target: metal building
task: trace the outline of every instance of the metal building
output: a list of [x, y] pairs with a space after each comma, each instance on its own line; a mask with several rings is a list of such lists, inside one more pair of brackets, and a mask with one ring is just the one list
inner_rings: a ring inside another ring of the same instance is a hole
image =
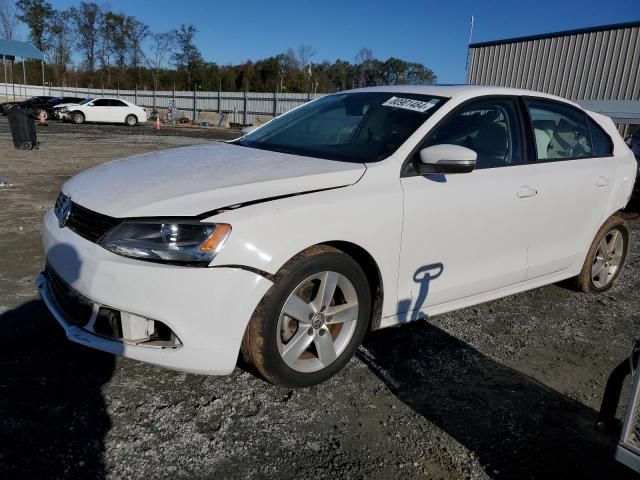
[[474, 84], [496, 85], [530, 89], [558, 95], [575, 101], [588, 109], [606, 114], [619, 124], [621, 133], [626, 134], [640, 125], [640, 21], [632, 22], [471, 44], [468, 71], [468, 83]]

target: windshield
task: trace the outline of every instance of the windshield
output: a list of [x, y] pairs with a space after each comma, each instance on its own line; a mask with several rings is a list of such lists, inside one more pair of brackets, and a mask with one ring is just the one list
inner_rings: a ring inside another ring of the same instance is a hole
[[83, 100], [78, 104], [82, 105], [86, 104], [94, 100], [93, 98], [88, 98]]
[[284, 116], [275, 119], [259, 129], [243, 137], [235, 143], [248, 147], [335, 160], [362, 162], [374, 162], [384, 159], [397, 150], [417, 128], [425, 122], [446, 100], [436, 96], [404, 93], [372, 92], [329, 95], [307, 104]]

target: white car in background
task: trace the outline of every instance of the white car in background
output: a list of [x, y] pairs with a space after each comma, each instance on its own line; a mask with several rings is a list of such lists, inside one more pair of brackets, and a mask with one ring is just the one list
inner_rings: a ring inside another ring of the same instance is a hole
[[85, 122], [108, 123], [123, 123], [130, 126], [134, 126], [147, 121], [147, 113], [143, 108], [134, 104], [118, 98], [110, 98], [104, 97], [102, 98], [90, 99], [81, 104], [69, 106], [61, 109], [60, 113], [67, 120], [76, 124], [80, 124]]
[[188, 372], [226, 375], [235, 368], [239, 353], [264, 379], [297, 388], [321, 382], [345, 367], [367, 332], [446, 312], [571, 278], [583, 292], [602, 292], [614, 286], [623, 269], [629, 246], [629, 227], [618, 213], [629, 201], [636, 174], [636, 161], [609, 118], [584, 110], [568, 100], [532, 91], [476, 86], [399, 86], [367, 88], [324, 96], [275, 119], [235, 141], [154, 152], [101, 165], [79, 174], [64, 184], [54, 207], [44, 217], [45, 272], [37, 278], [41, 295], [70, 340], [97, 349]]

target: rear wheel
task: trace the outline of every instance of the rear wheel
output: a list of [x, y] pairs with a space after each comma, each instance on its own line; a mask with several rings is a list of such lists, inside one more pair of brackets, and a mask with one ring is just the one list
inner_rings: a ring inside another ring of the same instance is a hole
[[136, 116], [132, 114], [126, 117], [125, 122], [128, 126], [135, 126], [138, 122], [138, 120]]
[[70, 116], [71, 119], [73, 123], [78, 124], [82, 124], [85, 120], [85, 115], [80, 112], [73, 112]]
[[360, 344], [368, 328], [371, 305], [370, 291], [365, 274], [353, 258], [338, 250], [327, 246], [316, 246], [298, 255], [283, 267], [276, 276], [274, 284], [256, 309], [245, 333], [242, 345], [242, 357], [264, 378], [270, 382], [290, 387], [304, 387], [320, 383], [341, 370], [348, 362]]
[[629, 229], [626, 221], [618, 215], [614, 215], [607, 220], [597, 233], [588, 253], [581, 272], [577, 279], [578, 288], [586, 293], [596, 293], [605, 291], [613, 287], [619, 279], [625, 264], [629, 248]]

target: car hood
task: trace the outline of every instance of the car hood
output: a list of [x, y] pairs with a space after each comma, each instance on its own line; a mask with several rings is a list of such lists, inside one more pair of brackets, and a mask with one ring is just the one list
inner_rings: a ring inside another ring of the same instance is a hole
[[246, 202], [258, 201], [263, 199], [349, 185], [358, 181], [366, 169], [363, 164], [326, 160], [255, 149], [224, 143], [212, 142], [207, 144], [148, 153], [106, 163], [78, 174], [63, 186], [63, 192], [71, 197], [74, 202], [91, 210], [118, 218], [156, 216], [196, 216], [209, 211]]
[[71, 106], [80, 105], [77, 103], [63, 103], [52, 106], [55, 109], [62, 108]]

